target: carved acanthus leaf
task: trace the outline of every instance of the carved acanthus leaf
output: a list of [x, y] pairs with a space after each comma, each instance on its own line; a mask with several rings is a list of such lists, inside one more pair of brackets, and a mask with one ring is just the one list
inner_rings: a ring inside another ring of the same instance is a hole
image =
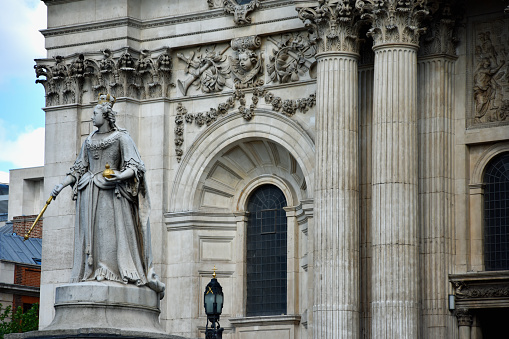
[[361, 11], [355, 5], [355, 0], [321, 0], [311, 4], [297, 7], [298, 16], [313, 33], [314, 40], [318, 43], [318, 52], [334, 51], [338, 51], [358, 53], [360, 40], [359, 37], [359, 30], [363, 23], [360, 19]]
[[422, 21], [429, 13], [427, 4], [427, 0], [410, 0], [406, 1], [396, 0], [357, 0], [355, 6], [362, 14], [362, 18], [368, 20], [372, 26], [367, 35], [373, 37], [375, 46], [388, 43], [406, 43], [418, 45], [420, 35], [427, 30], [421, 26]]
[[460, 326], [471, 326], [473, 320], [472, 315], [467, 308], [460, 308], [455, 311], [456, 318], [457, 317], [459, 327]]
[[461, 1], [430, 0], [428, 4], [430, 15], [428, 16], [429, 22], [427, 22], [427, 30], [425, 34], [421, 36], [420, 43], [419, 55], [435, 55], [440, 54], [455, 55], [455, 50], [458, 43], [457, 30], [462, 20], [463, 4]]

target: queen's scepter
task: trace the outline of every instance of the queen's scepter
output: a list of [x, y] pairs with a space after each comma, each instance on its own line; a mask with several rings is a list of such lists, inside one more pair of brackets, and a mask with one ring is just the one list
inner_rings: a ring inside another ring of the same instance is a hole
[[39, 220], [42, 216], [46, 210], [48, 206], [54, 198], [53, 196], [50, 196], [45, 205], [41, 211], [38, 215], [34, 222], [27, 233], [24, 236], [24, 241], [28, 240], [31, 233]]

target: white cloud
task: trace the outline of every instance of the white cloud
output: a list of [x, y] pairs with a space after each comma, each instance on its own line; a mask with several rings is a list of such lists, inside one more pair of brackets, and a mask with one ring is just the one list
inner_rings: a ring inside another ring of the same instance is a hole
[[9, 182], [9, 173], [1, 171], [0, 172], [0, 183], [8, 184]]
[[0, 69], [0, 85], [11, 77], [25, 77], [32, 76], [35, 80], [35, 74], [33, 68], [35, 58], [42, 58], [46, 56], [46, 52], [44, 46], [44, 38], [38, 30], [47, 28], [46, 21], [46, 6], [43, 1], [28, 1], [15, 0], [11, 1], [3, 1], [0, 13], [0, 35], [2, 38], [2, 44], [5, 48], [0, 55], [0, 64], [4, 65]]
[[42, 166], [44, 165], [44, 155], [45, 133], [45, 129], [43, 128], [32, 129], [28, 128], [23, 132], [17, 135], [16, 140], [8, 140], [1, 136], [5, 136], [6, 134], [2, 127], [0, 127], [0, 161], [9, 162], [13, 164], [15, 168], [20, 168]]

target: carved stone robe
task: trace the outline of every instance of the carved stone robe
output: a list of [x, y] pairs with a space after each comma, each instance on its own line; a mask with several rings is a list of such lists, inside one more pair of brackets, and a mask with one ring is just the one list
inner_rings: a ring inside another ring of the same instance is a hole
[[[153, 271], [149, 221], [150, 204], [144, 176], [145, 168], [134, 142], [125, 130], [116, 130], [105, 135], [100, 135], [94, 132], [89, 135], [83, 144], [79, 155], [69, 173], [77, 179], [73, 189], [76, 209], [74, 260], [70, 282], [77, 282], [91, 280], [107, 280], [148, 286], [157, 292], [164, 292], [164, 286]], [[129, 168], [135, 172], [134, 178], [118, 183], [109, 182], [101, 175], [107, 163], [114, 170], [123, 171]]]

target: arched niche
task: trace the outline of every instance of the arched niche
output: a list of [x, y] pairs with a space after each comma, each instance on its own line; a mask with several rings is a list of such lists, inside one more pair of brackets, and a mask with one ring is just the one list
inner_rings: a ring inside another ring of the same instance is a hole
[[248, 186], [262, 178], [287, 187], [286, 191], [290, 194], [288, 202], [294, 204], [303, 199], [311, 198], [313, 190], [314, 144], [311, 138], [295, 121], [280, 114], [265, 110], [256, 110], [254, 118], [250, 121], [245, 121], [240, 113], [231, 114], [208, 127], [187, 150], [176, 175], [170, 199], [169, 212], [199, 211], [212, 212], [235, 212], [243, 209], [238, 202], [244, 198], [243, 194]]

